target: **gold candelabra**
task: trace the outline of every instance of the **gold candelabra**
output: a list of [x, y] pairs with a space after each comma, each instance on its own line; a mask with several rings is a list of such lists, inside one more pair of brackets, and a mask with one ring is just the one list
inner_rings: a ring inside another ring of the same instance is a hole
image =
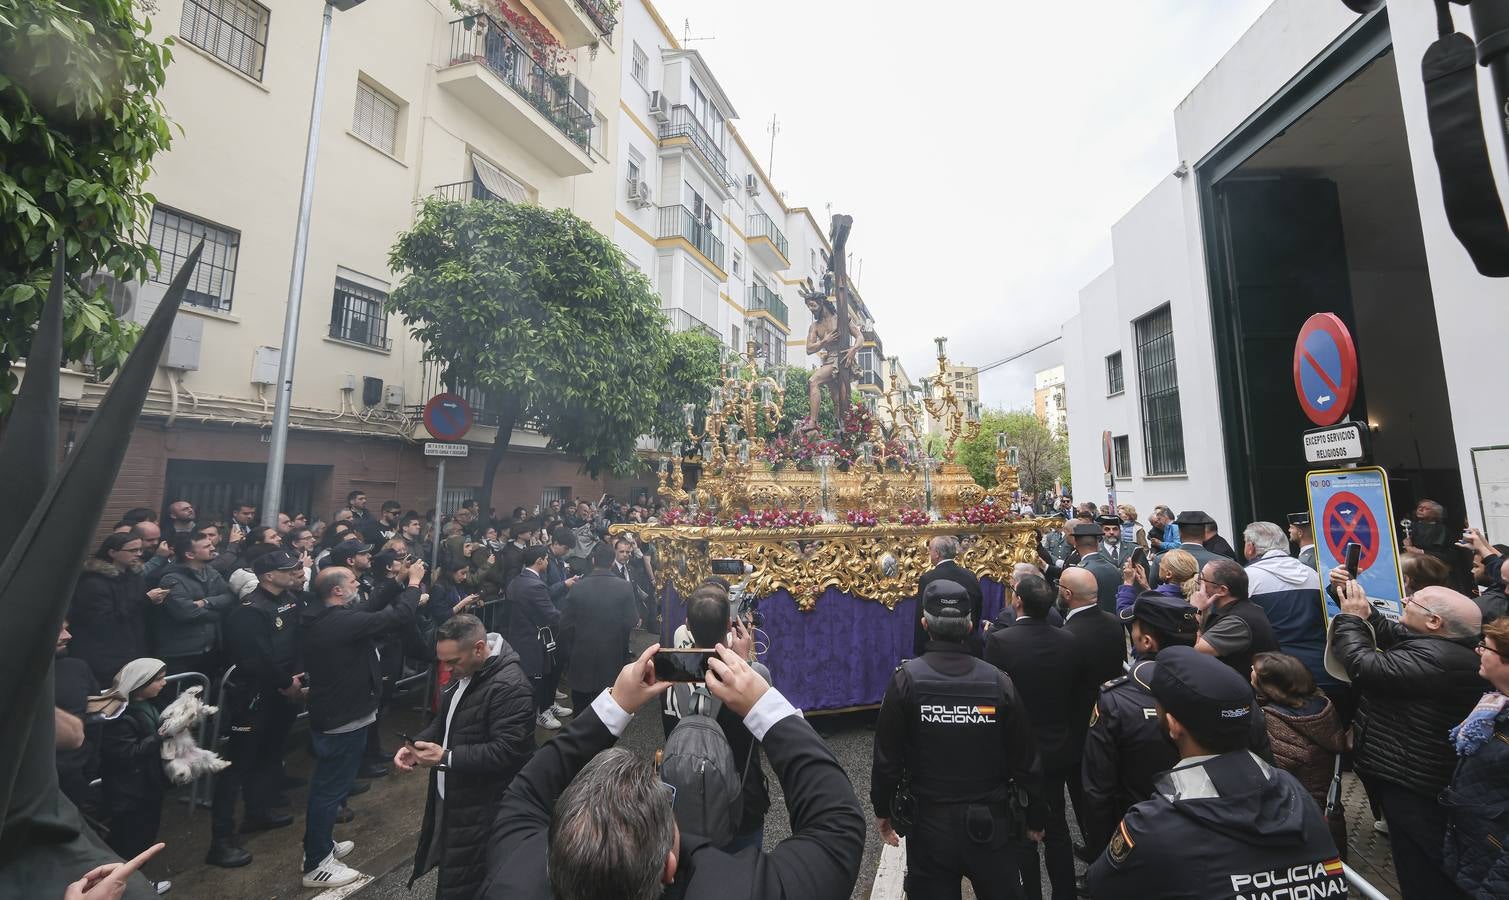
[[946, 463], [953, 463], [956, 455], [956, 446], [961, 437], [965, 440], [971, 440], [980, 433], [978, 401], [974, 400], [962, 401], [954, 391], [948, 372], [948, 360], [946, 352], [947, 337], [936, 337], [938, 370], [935, 375], [923, 378], [923, 402], [928, 412], [933, 418], [941, 420], [945, 436], [944, 459]]
[[1019, 448], [1015, 446], [1008, 446], [1006, 433], [997, 433], [996, 452], [996, 465], [995, 469], [996, 487], [994, 493], [997, 502], [1005, 502], [1009, 503], [1019, 489]]

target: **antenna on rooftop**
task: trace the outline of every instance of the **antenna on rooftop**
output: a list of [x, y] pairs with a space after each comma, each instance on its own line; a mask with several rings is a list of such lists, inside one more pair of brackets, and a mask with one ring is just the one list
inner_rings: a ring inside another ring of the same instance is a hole
[[684, 45], [696, 41], [706, 41], [715, 40], [716, 36], [703, 36], [695, 37], [691, 36], [690, 22], [689, 18], [684, 19], [682, 44]]

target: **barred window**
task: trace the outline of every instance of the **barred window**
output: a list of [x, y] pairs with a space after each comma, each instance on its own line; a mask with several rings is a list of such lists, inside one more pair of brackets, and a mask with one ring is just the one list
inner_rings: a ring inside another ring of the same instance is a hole
[[1113, 436], [1114, 473], [1116, 478], [1122, 479], [1131, 477], [1131, 464], [1129, 440], [1129, 435]]
[[1134, 322], [1144, 443], [1146, 475], [1184, 474], [1186, 468], [1174, 343], [1170, 308], [1165, 306]]
[[648, 57], [646, 53], [638, 44], [634, 42], [632, 49], [631, 76], [642, 86], [648, 88]]
[[1122, 353], [1118, 351], [1105, 357], [1107, 388], [1107, 396], [1113, 396], [1124, 392], [1124, 382]]
[[154, 207], [149, 233], [149, 242], [159, 255], [159, 266], [151, 278], [152, 282], [165, 285], [171, 282], [196, 244], [203, 239], [204, 249], [189, 282], [184, 302], [198, 306], [224, 311], [230, 311], [239, 246], [239, 233], [160, 205]]
[[390, 155], [394, 155], [397, 142], [397, 129], [399, 114], [399, 105], [382, 94], [365, 82], [358, 82], [352, 131], [359, 138]]
[[330, 337], [387, 351], [392, 345], [387, 336], [387, 318], [382, 308], [387, 295], [380, 291], [337, 276], [335, 287], [330, 328]]
[[179, 34], [184, 39], [247, 75], [260, 81], [263, 75], [270, 14], [268, 8], [253, 0], [184, 0]]

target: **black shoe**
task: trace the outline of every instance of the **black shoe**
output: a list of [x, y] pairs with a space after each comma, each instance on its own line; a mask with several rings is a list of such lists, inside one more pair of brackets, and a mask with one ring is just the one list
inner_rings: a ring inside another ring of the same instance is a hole
[[351, 822], [355, 817], [354, 812], [346, 805], [342, 805], [338, 811], [335, 821], [338, 824], [343, 824]]
[[241, 824], [240, 832], [246, 834], [286, 827], [293, 823], [294, 817], [289, 814], [268, 811], [268, 812], [254, 817], [250, 816]]
[[389, 770], [386, 764], [374, 761], [363, 763], [359, 769], [357, 775], [358, 778], [369, 779], [385, 777], [389, 774]]
[[366, 792], [371, 789], [371, 783], [368, 781], [354, 781], [351, 787], [348, 791], [348, 796], [358, 795]]
[[213, 842], [205, 858], [205, 864], [225, 868], [234, 868], [244, 866], [250, 863], [253, 858], [251, 853], [229, 841], [222, 840]]
[[289, 789], [302, 787], [307, 784], [307, 779], [288, 775], [283, 775], [279, 787], [282, 789]]

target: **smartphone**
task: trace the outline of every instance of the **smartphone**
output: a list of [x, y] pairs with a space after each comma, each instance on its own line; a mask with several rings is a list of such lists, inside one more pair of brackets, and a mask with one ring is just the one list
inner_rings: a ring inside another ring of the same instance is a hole
[[742, 577], [745, 573], [745, 564], [741, 559], [727, 558], [714, 558], [709, 561], [712, 575]]
[[709, 661], [714, 651], [710, 649], [661, 649], [654, 654], [653, 661], [656, 679], [674, 682], [699, 682], [705, 680]]
[[1345, 546], [1344, 551], [1345, 567], [1350, 577], [1355, 579], [1357, 575], [1362, 547], [1360, 543], [1352, 542]]
[[1147, 549], [1139, 546], [1134, 551], [1131, 558], [1133, 565], [1141, 567], [1146, 570], [1148, 566], [1148, 553]]
[[405, 745], [413, 745], [413, 740], [410, 735], [402, 731], [395, 730], [394, 733]]

